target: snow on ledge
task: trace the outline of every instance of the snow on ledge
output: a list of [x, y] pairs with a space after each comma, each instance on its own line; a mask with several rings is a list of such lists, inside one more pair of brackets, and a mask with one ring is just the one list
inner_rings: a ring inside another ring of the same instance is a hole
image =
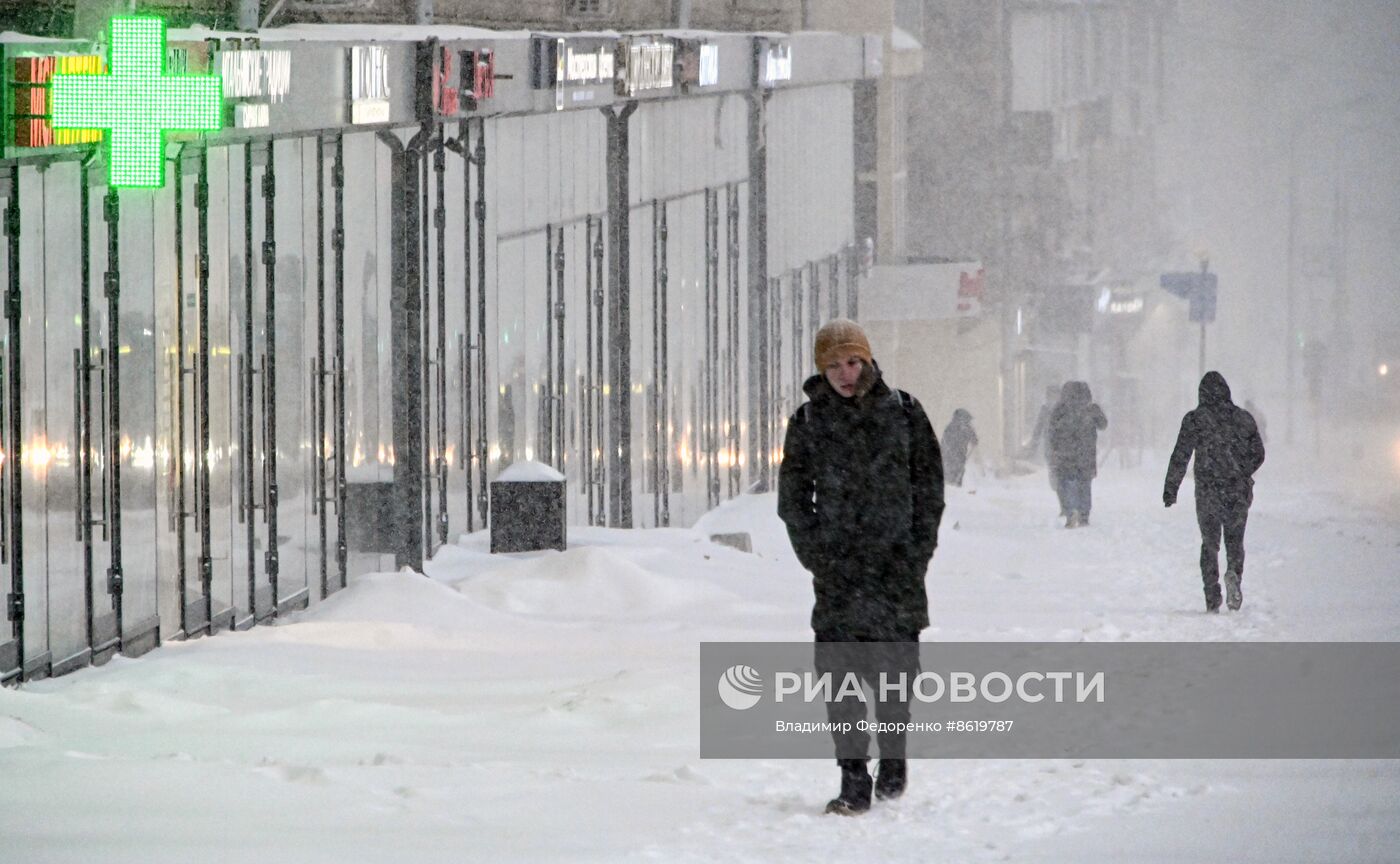
[[433, 37], [443, 40], [528, 39], [532, 33], [527, 30], [490, 30], [486, 28], [451, 25], [328, 24], [308, 23], [294, 23], [277, 27], [262, 29], [257, 34], [262, 41], [338, 41], [357, 42], [380, 41], [421, 41]]
[[560, 482], [565, 480], [565, 476], [549, 465], [538, 461], [523, 461], [514, 463], [505, 469], [496, 477], [496, 481], [505, 482]]

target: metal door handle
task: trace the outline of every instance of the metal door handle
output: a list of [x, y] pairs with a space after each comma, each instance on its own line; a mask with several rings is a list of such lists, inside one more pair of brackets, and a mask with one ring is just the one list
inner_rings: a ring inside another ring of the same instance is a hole
[[[262, 407], [261, 421], [263, 444], [263, 483], [262, 520], [265, 525], [268, 521], [268, 510], [275, 506], [275, 478], [270, 474], [271, 461], [267, 456], [276, 443], [270, 440], [268, 422], [270, 407], [269, 403], [270, 397], [268, 366], [268, 354], [263, 354], [260, 359], [260, 365], [257, 371], [259, 376], [260, 400]], [[275, 538], [271, 538], [269, 555], [275, 554]]]
[[97, 348], [98, 366], [100, 371], [101, 391], [100, 399], [101, 413], [100, 429], [102, 438], [103, 468], [103, 493], [101, 499], [102, 518], [99, 523], [102, 528], [102, 540], [106, 543], [109, 539], [109, 502], [111, 491], [111, 471], [110, 432], [108, 425], [108, 400], [110, 377], [107, 349]]
[[334, 514], [340, 514], [346, 490], [345, 475], [345, 452], [347, 435], [345, 409], [343, 396], [344, 380], [343, 357], [337, 356], [335, 360], [335, 367], [332, 373], [333, 403], [336, 424], [333, 436], [334, 446], [333, 451], [336, 462], [335, 473], [336, 490], [333, 498]]
[[83, 510], [82, 464], [85, 457], [82, 446], [82, 425], [81, 380], [83, 363], [82, 350], [76, 347], [73, 351], [73, 434], [74, 444], [72, 457], [75, 485], [75, 541], [82, 542], [86, 539], [86, 521]]
[[177, 532], [179, 520], [183, 519], [184, 504], [183, 497], [183, 484], [179, 482], [180, 463], [183, 455], [179, 432], [179, 418], [180, 406], [178, 396], [182, 383], [178, 353], [168, 354], [168, 377], [170, 384], [171, 427], [169, 431], [172, 451], [175, 455], [167, 475], [166, 483], [169, 500], [167, 526], [169, 532]]
[[471, 460], [468, 453], [467, 436], [467, 407], [469, 396], [467, 389], [467, 354], [465, 334], [458, 334], [459, 382], [459, 393], [461, 397], [463, 410], [460, 415], [459, 457], [462, 461], [463, 470], [470, 471]]
[[313, 436], [313, 492], [311, 496], [311, 515], [318, 515], [322, 504], [321, 500], [324, 494], [324, 483], [323, 479], [324, 469], [324, 437], [318, 410], [320, 380], [318, 374], [317, 359], [313, 357], [310, 361], [309, 375], [311, 387], [308, 394], [310, 402], [311, 424]]
[[246, 443], [246, 433], [247, 425], [245, 397], [247, 382], [244, 354], [239, 353], [236, 360], [237, 390], [236, 389], [238, 450], [236, 486], [237, 490], [237, 504], [236, 508], [238, 524], [245, 524], [248, 499], [245, 488], [248, 475], [247, 460], [252, 458]]

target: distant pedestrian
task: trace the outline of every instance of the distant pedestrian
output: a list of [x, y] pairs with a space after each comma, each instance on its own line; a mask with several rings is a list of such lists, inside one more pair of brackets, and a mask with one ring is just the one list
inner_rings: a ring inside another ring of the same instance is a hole
[[[888, 387], [873, 359], [867, 337], [856, 322], [837, 318], [819, 329], [814, 350], [817, 372], [803, 384], [808, 400], [789, 419], [779, 476], [778, 511], [800, 563], [811, 572], [815, 601], [811, 619], [816, 670], [839, 682], [853, 673], [875, 688], [879, 673], [918, 675], [918, 635], [929, 623], [925, 576], [935, 548], [944, 501], [943, 469], [938, 440], [920, 403], [906, 392]], [[904, 731], [878, 731], [879, 775], [873, 782], [867, 769], [869, 737], [861, 722], [868, 719], [865, 701], [839, 697], [827, 703], [828, 720], [845, 731], [832, 731], [841, 773], [841, 793], [827, 805], [827, 812], [851, 816], [869, 810], [872, 796], [892, 799], [903, 793], [907, 779]], [[909, 720], [909, 704], [877, 695], [875, 721], [896, 726]]]
[[1167, 471], [1163, 499], [1167, 508], [1174, 504], [1189, 461], [1194, 457], [1196, 511], [1202, 538], [1200, 561], [1207, 611], [1218, 612], [1221, 600], [1218, 552], [1223, 532], [1226, 547], [1227, 569], [1225, 576], [1226, 602], [1233, 611], [1242, 605], [1243, 543], [1248, 514], [1253, 498], [1253, 476], [1265, 460], [1265, 447], [1254, 417], [1231, 402], [1230, 388], [1221, 373], [1209, 371], [1199, 383], [1199, 405], [1184, 416]]
[[969, 454], [978, 444], [977, 436], [972, 426], [972, 415], [965, 409], [960, 408], [955, 410], [952, 419], [945, 429], [941, 442], [945, 482], [961, 487]]
[[1067, 511], [1066, 527], [1071, 528], [1088, 525], [1092, 502], [1092, 482], [1097, 472], [1097, 433], [1108, 426], [1104, 411], [1093, 401], [1089, 385], [1081, 381], [1070, 381], [1063, 386], [1061, 398], [1051, 414], [1049, 438], [1063, 505]]
[[1059, 515], [1062, 519], [1068, 515], [1055, 467], [1049, 432], [1049, 421], [1054, 408], [1059, 400], [1062, 389], [1060, 385], [1050, 385], [1045, 388], [1045, 400], [1039, 410], [1031, 438], [1023, 452], [1023, 458], [1032, 458], [1043, 442], [1045, 451], [1044, 459], [1047, 470], [1047, 479], [1050, 487], [1055, 493], [1059, 502]]

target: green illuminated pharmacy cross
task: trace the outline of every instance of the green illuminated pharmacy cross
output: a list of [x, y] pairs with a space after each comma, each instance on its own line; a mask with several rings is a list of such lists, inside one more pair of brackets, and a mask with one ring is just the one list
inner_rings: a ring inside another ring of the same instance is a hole
[[110, 187], [158, 187], [163, 185], [164, 132], [168, 130], [191, 131], [217, 131], [222, 125], [222, 80], [216, 75], [165, 75], [165, 24], [159, 18], [124, 16], [110, 20], [109, 75], [57, 75], [53, 77], [51, 126], [56, 129], [97, 129], [106, 130]]

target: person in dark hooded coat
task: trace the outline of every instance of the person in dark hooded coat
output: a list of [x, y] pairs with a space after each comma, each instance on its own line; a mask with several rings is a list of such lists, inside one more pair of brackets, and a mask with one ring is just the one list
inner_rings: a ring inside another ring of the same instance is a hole
[[1196, 512], [1202, 537], [1200, 561], [1207, 611], [1218, 612], [1221, 602], [1219, 551], [1222, 533], [1225, 539], [1227, 566], [1225, 577], [1226, 601], [1233, 611], [1242, 605], [1243, 543], [1248, 514], [1253, 498], [1253, 476], [1265, 460], [1265, 448], [1257, 424], [1249, 412], [1233, 404], [1228, 384], [1219, 372], [1209, 371], [1199, 383], [1199, 405], [1185, 415], [1168, 465], [1163, 498], [1166, 507], [1174, 505], [1190, 459], [1194, 458]]
[[[917, 673], [919, 632], [929, 624], [925, 576], [935, 548], [944, 502], [942, 459], [938, 441], [922, 406], [911, 396], [884, 383], [861, 326], [847, 319], [836, 319], [824, 325], [816, 336], [815, 357], [818, 372], [803, 384], [808, 400], [789, 418], [779, 476], [778, 510], [800, 563], [812, 573], [815, 602], [811, 617], [817, 669], [839, 682], [853, 671], [873, 686], [880, 671]], [[828, 805], [828, 812], [850, 815], [869, 810], [872, 788], [866, 757], [870, 736], [862, 731], [833, 733], [842, 774], [841, 794]], [[880, 733], [880, 771], [873, 790], [882, 799], [902, 794], [907, 780], [903, 733]], [[835, 724], [865, 719], [865, 704], [850, 699], [828, 702], [828, 716]], [[879, 722], [908, 722], [908, 703], [880, 700], [874, 711]], [[883, 643], [877, 646], [851, 645], [864, 642]]]
[[972, 415], [965, 409], [956, 409], [950, 422], [945, 428], [941, 441], [945, 483], [961, 487], [969, 454], [978, 443], [977, 435], [972, 426]]
[[1108, 426], [1104, 411], [1093, 401], [1089, 385], [1082, 381], [1070, 381], [1064, 385], [1059, 402], [1051, 413], [1049, 438], [1056, 475], [1059, 479], [1062, 504], [1068, 513], [1066, 527], [1076, 527], [1088, 524], [1092, 501], [1092, 482], [1097, 473], [1097, 433]]

